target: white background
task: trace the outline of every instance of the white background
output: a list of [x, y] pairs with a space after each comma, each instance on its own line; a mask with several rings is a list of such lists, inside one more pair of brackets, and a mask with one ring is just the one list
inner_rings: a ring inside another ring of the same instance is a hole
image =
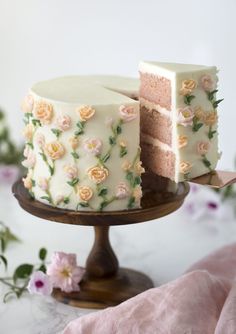
[[0, 0], [0, 104], [7, 112], [16, 137], [20, 137], [21, 120], [22, 116], [19, 110], [20, 101], [32, 84], [38, 81], [57, 76], [71, 74], [112, 73], [124, 75], [138, 76], [137, 68], [139, 60], [154, 60], [212, 65], [216, 65], [219, 69], [220, 87], [219, 98], [225, 97], [225, 101], [220, 106], [220, 145], [223, 155], [220, 167], [227, 168], [232, 167], [233, 157], [236, 152], [235, 144], [236, 138], [236, 111], [235, 86], [236, 70], [235, 66], [236, 54], [236, 22], [235, 18], [236, 10], [236, 0], [230, 0], [171, 0], [148, 0], [144, 1], [132, 0], [98, 0]]

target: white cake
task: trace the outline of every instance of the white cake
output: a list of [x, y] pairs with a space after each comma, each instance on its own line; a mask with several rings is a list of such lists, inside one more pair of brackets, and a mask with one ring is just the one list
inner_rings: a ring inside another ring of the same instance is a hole
[[126, 78], [99, 76], [71, 76], [40, 82], [34, 85], [22, 103], [22, 109], [25, 114], [25, 121], [26, 125], [23, 133], [26, 139], [25, 158], [23, 165], [28, 169], [28, 173], [24, 180], [24, 185], [35, 199], [49, 205], [72, 210], [90, 210], [99, 211], [122, 210], [140, 207], [140, 200], [142, 195], [141, 184], [141, 174], [143, 170], [140, 160], [140, 148], [139, 143], [140, 127], [139, 102], [132, 99], [127, 96], [137, 97], [138, 81]]

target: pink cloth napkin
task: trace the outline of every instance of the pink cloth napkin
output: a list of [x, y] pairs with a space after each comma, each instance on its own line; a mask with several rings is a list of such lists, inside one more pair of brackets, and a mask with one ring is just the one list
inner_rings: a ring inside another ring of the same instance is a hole
[[111, 307], [104, 310], [92, 313], [81, 317], [68, 324], [63, 333], [64, 334], [236, 334], [236, 243], [225, 247], [204, 258], [193, 266], [181, 277], [171, 282], [160, 287], [151, 289], [144, 292], [115, 307]]

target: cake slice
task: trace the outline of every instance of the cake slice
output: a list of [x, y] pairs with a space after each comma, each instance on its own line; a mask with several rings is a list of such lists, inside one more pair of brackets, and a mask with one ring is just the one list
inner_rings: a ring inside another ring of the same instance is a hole
[[217, 127], [218, 119], [217, 110], [218, 104], [223, 100], [216, 100], [217, 86], [217, 68], [199, 65], [165, 63], [151, 62], [141, 62], [139, 66], [140, 78], [141, 134], [142, 160], [146, 168], [159, 175], [168, 178], [177, 182], [197, 177], [215, 169], [218, 160], [220, 156], [218, 152], [218, 138]]

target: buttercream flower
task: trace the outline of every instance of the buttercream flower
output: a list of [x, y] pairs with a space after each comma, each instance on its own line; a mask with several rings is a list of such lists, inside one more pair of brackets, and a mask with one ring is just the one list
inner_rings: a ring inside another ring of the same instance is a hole
[[29, 190], [32, 189], [33, 185], [32, 179], [32, 175], [33, 174], [29, 173], [28, 174], [25, 179], [24, 177], [22, 180], [25, 188]]
[[42, 177], [40, 177], [38, 181], [38, 185], [43, 191], [47, 191], [48, 189], [49, 183], [48, 185], [48, 180], [46, 178]]
[[58, 126], [60, 130], [65, 131], [69, 129], [70, 129], [71, 125], [71, 118], [67, 115], [61, 115], [63, 116], [59, 116], [56, 121], [57, 125]]
[[21, 110], [25, 113], [31, 113], [33, 109], [34, 104], [34, 100], [32, 95], [28, 94], [23, 100], [21, 104]]
[[105, 124], [107, 127], [111, 127], [112, 126], [114, 121], [112, 117], [107, 117], [105, 120]]
[[63, 291], [68, 293], [74, 291], [80, 291], [79, 285], [80, 280], [81, 281], [84, 274], [85, 270], [77, 265], [76, 260], [76, 254], [68, 254], [61, 252], [55, 252], [52, 257], [50, 263], [47, 268], [47, 272], [52, 282], [54, 288], [59, 288]]
[[56, 194], [55, 200], [55, 204], [58, 205], [62, 203], [63, 201], [64, 203], [65, 198], [62, 194], [58, 194], [57, 196]]
[[137, 202], [141, 199], [142, 195], [142, 189], [140, 185], [139, 185], [137, 186], [136, 186], [133, 192], [133, 197], [134, 197], [136, 202]]
[[91, 138], [93, 139], [88, 139], [84, 141], [83, 146], [86, 152], [91, 153], [89, 154], [97, 155], [101, 153], [102, 147], [102, 141], [100, 139], [96, 138]]
[[187, 136], [181, 135], [178, 137], [178, 147], [181, 148], [182, 148], [186, 146], [188, 142], [188, 140]]
[[210, 143], [208, 142], [207, 142], [202, 141], [198, 142], [197, 146], [197, 150], [198, 154], [203, 155], [207, 154], [208, 150], [209, 152], [210, 147]]
[[32, 150], [29, 150], [27, 153], [27, 157], [23, 162], [22, 160], [22, 165], [27, 168], [33, 168], [35, 165], [36, 161], [36, 157]]
[[72, 180], [76, 178], [78, 175], [78, 170], [76, 166], [74, 165], [66, 165], [64, 168], [64, 170], [66, 174], [67, 177]]
[[122, 164], [121, 166], [124, 171], [126, 171], [131, 170], [129, 169], [133, 166], [132, 165], [128, 160], [125, 160]]
[[132, 106], [128, 106], [122, 105], [119, 107], [119, 111], [121, 119], [125, 122], [129, 122], [137, 118], [138, 114], [137, 115], [137, 110]]
[[185, 126], [185, 127], [190, 125], [190, 127], [193, 123], [194, 112], [192, 108], [185, 106], [187, 107], [179, 108], [178, 111], [178, 124]]
[[182, 81], [182, 86], [180, 90], [180, 94], [185, 96], [186, 95], [191, 94], [193, 90], [197, 87], [197, 82], [195, 80], [190, 79]]
[[189, 172], [192, 167], [192, 163], [191, 165], [190, 163], [186, 161], [182, 161], [180, 164], [180, 173], [181, 173], [185, 174]]
[[104, 181], [105, 181], [109, 174], [108, 169], [102, 166], [97, 166], [90, 168], [88, 171], [88, 175], [91, 180], [98, 184], [99, 184]]
[[210, 126], [211, 126], [215, 125], [218, 119], [218, 116], [216, 112], [215, 111], [211, 111], [211, 112], [206, 113], [205, 120], [205, 125]]
[[124, 148], [128, 145], [127, 144], [125, 140], [120, 140], [119, 143], [120, 146]]
[[26, 158], [27, 158], [32, 150], [31, 149], [29, 145], [26, 145], [23, 152], [23, 156]]
[[55, 160], [59, 159], [65, 154], [65, 150], [62, 144], [58, 141], [53, 141], [53, 142], [46, 144], [46, 146], [45, 148], [47, 153], [51, 159]]
[[94, 110], [91, 106], [85, 105], [82, 106], [78, 108], [77, 109], [78, 112], [80, 116], [80, 118], [82, 121], [86, 121], [93, 117], [95, 113], [95, 108]]
[[78, 147], [79, 143], [79, 139], [76, 137], [71, 137], [69, 140], [69, 142], [71, 146], [72, 149], [74, 150]]
[[145, 170], [142, 166], [142, 162], [140, 161], [136, 162], [136, 163], [134, 167], [134, 171], [135, 169], [136, 174], [140, 176], [141, 174], [145, 172]]
[[209, 92], [213, 91], [216, 87], [216, 83], [215, 80], [213, 80], [212, 76], [208, 74], [204, 74], [206, 75], [201, 76], [200, 80], [200, 84], [203, 89], [208, 92]]
[[199, 106], [198, 106], [194, 108], [194, 113], [197, 119], [200, 121], [204, 122], [206, 116], [206, 112]]
[[25, 138], [26, 139], [30, 141], [31, 140], [32, 140], [34, 132], [35, 129], [33, 124], [30, 123], [26, 125], [22, 132], [22, 133]]
[[128, 197], [130, 193], [128, 186], [123, 182], [122, 182], [118, 184], [116, 191], [116, 197], [119, 199], [123, 199]]
[[32, 294], [37, 294], [47, 296], [51, 295], [53, 287], [52, 288], [52, 283], [48, 275], [47, 275], [41, 271], [37, 271], [32, 274], [29, 282], [27, 288], [31, 295]]
[[36, 103], [35, 107], [33, 112], [36, 119], [40, 120], [43, 124], [50, 124], [51, 121], [53, 117], [53, 108], [52, 104], [50, 104], [44, 101], [40, 101]]
[[37, 145], [41, 148], [43, 148], [45, 145], [45, 138], [43, 134], [41, 133], [37, 133], [35, 136], [35, 141]]
[[79, 196], [81, 200], [86, 202], [90, 200], [91, 199], [93, 195], [93, 191], [90, 187], [86, 186], [80, 186], [82, 187], [78, 187], [78, 189], [77, 193]]

